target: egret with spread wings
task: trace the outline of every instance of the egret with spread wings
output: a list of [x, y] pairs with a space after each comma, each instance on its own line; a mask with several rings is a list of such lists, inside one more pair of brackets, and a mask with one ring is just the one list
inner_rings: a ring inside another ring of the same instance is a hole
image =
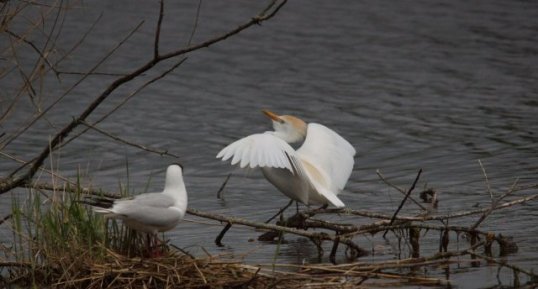
[[[294, 200], [307, 205], [332, 205], [336, 207], [344, 207], [345, 205], [337, 196], [344, 188], [353, 170], [355, 150], [351, 144], [337, 133], [323, 125], [315, 123], [306, 124], [302, 119], [288, 115], [279, 115], [267, 110], [263, 110], [264, 114], [272, 120], [274, 131], [250, 135], [234, 142], [227, 146], [218, 153], [217, 157], [225, 161], [231, 158], [231, 165], [239, 164], [241, 168], [248, 167], [252, 168], [260, 167], [265, 177], [285, 195], [292, 199], [288, 205]], [[296, 150], [289, 144], [304, 141], [300, 148]]]

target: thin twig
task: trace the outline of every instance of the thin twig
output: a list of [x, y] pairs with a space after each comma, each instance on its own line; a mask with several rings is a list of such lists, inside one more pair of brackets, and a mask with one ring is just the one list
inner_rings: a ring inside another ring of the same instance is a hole
[[159, 45], [161, 30], [162, 23], [164, 16], [164, 0], [160, 0], [159, 16], [158, 18], [155, 36], [154, 45], [154, 59], [158, 59], [159, 57]]
[[[251, 19], [245, 23], [240, 25], [236, 28], [226, 33], [211, 39], [195, 45], [190, 46], [186, 48], [173, 51], [162, 55], [157, 59], [160, 61], [177, 56], [186, 54], [193, 51], [208, 47], [212, 45], [228, 38], [254, 25], [258, 24], [271, 18], [287, 3], [287, 0], [283, 0], [281, 3], [268, 14], [262, 13], [264, 14], [259, 14]], [[276, 1], [271, 1], [273, 2], [269, 6], [273, 6]]]
[[[404, 195], [406, 195], [406, 191], [394, 184], [387, 180], [384, 176], [380, 171], [379, 169], [375, 171], [377, 172], [376, 173], [381, 180], [386, 184], [395, 189]], [[428, 209], [419, 202], [415, 200], [412, 196], [409, 196], [409, 199], [423, 210], [425, 211], [429, 211]]]
[[477, 257], [489, 262], [495, 263], [500, 265], [511, 269], [525, 274], [534, 278], [538, 278], [537, 274], [531, 271], [528, 271], [519, 267], [512, 265], [507, 263], [506, 260], [499, 260], [484, 255], [478, 254], [473, 254]]
[[139, 148], [139, 149], [153, 153], [159, 154], [161, 156], [169, 156], [175, 158], [180, 158], [179, 156], [172, 153], [169, 153], [167, 149], [166, 151], [150, 148], [143, 145], [128, 141], [117, 136], [109, 133], [95, 126], [90, 124], [85, 121], [81, 121], [81, 125], [82, 124], [102, 134], [119, 142], [135, 147]]
[[490, 183], [488, 177], [486, 173], [486, 171], [480, 159], [478, 161], [482, 171], [485, 178], [485, 181], [487, 189], [490, 195], [490, 199], [493, 204], [494, 198], [493, 193], [491, 189]]
[[12, 30], [6, 29], [5, 32], [19, 40], [29, 45], [33, 50], [37, 52], [42, 60], [48, 65], [50, 69], [54, 71], [56, 75], [58, 74], [56, 70], [53, 65], [43, 53], [34, 43], [11, 31]]
[[[184, 58], [179, 60], [179, 61], [159, 75], [149, 80], [132, 92], [127, 96], [118, 104], [113, 108], [91, 124], [95, 126], [103, 121], [124, 105], [131, 99], [141, 91], [145, 88], [163, 78], [173, 71], [185, 62], [188, 58]], [[58, 146], [58, 149], [63, 147], [70, 143], [85, 133], [89, 130], [89, 128], [85, 128]]]
[[[59, 97], [43, 110], [21, 129], [10, 138], [4, 145], [4, 147], [8, 145], [31, 127], [51, 109], [55, 106], [62, 100], [74, 89], [93, 72], [119, 48], [141, 27], [144, 22], [142, 20], [137, 26], [128, 33], [124, 39], [123, 39], [99, 61], [82, 77]], [[82, 113], [84, 114], [88, 114], [92, 112], [98, 104], [104, 100], [116, 87], [112, 88], [113, 85], [109, 86], [110, 91], [106, 90]], [[56, 143], [59, 143], [63, 136], [68, 134], [76, 126], [71, 122], [53, 138], [53, 143]], [[43, 150], [42, 154], [46, 158], [50, 152], [48, 152], [48, 144], [47, 149]], [[33, 176], [32, 170], [35, 174], [33, 167], [27, 174]], [[43, 158], [40, 162], [41, 162], [45, 159], [41, 155], [36, 158], [37, 159]], [[4, 192], [0, 183], [0, 194]], [[86, 111], [90, 108], [90, 112]], [[104, 96], [104, 99], [100, 99]], [[53, 146], [56, 147], [56, 144]], [[128, 77], [126, 76], [122, 78]], [[83, 119], [85, 119], [86, 115]]]
[[[101, 19], [103, 15], [102, 11], [99, 16], [92, 23], [79, 40], [62, 56], [56, 61], [54, 66], [56, 67], [64, 60], [75, 51], [76, 51], [85, 40], [87, 37], [93, 30]], [[58, 73], [62, 73], [60, 70]]]
[[485, 211], [484, 212], [481, 216], [471, 227], [471, 229], [475, 229], [493, 212], [502, 200], [513, 193], [517, 184], [519, 179], [516, 179], [513, 184], [508, 191], [495, 200], [492, 200], [492, 203], [489, 209]]
[[190, 34], [187, 44], [187, 46], [190, 46], [194, 37], [196, 30], [197, 30], [200, 13], [201, 12], [202, 0], [199, 0], [197, 8], [194, 22], [193, 27]]
[[[418, 181], [422, 172], [422, 169], [419, 169], [418, 173], [412, 185], [407, 192], [404, 198], [397, 209], [394, 213], [390, 221], [389, 225], [391, 225], [394, 221], [395, 220], [398, 213], [402, 208], [408, 198], [410, 194], [413, 190], [415, 188], [416, 184]], [[386, 238], [385, 237], [388, 232], [388, 230], [387, 229], [383, 235], [383, 238]]]
[[[70, 185], [75, 185], [75, 183], [70, 181], [66, 178], [45, 168], [46, 167], [40, 167], [40, 170], [47, 173], [52, 176], [61, 179], [67, 183], [72, 184]], [[12, 160], [21, 164], [25, 164], [29, 162], [18, 158], [13, 156], [9, 154], [2, 151], [0, 151], [0, 155], [8, 159]]]

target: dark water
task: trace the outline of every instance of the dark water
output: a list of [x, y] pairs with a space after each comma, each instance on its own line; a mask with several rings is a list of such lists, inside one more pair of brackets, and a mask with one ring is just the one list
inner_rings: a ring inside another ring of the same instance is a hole
[[[490, 198], [478, 160], [482, 161], [495, 195], [503, 193], [518, 179], [520, 184], [536, 183], [538, 170], [538, 2], [529, 1], [290, 1], [274, 19], [214, 46], [189, 54], [186, 62], [171, 75], [144, 90], [98, 126], [103, 129], [131, 141], [178, 154], [184, 167], [191, 207], [256, 220], [264, 220], [288, 201], [255, 171], [240, 171], [215, 159], [215, 155], [223, 146], [240, 137], [271, 129], [268, 121], [259, 111], [265, 107], [282, 114], [293, 114], [307, 121], [322, 123], [334, 129], [350, 141], [357, 150], [354, 171], [341, 199], [351, 208], [364, 209], [391, 214], [399, 204], [402, 196], [378, 180], [377, 169], [399, 186], [409, 187], [419, 168], [425, 169], [418, 186], [434, 186], [440, 193], [440, 212], [451, 212], [470, 209], [472, 205], [488, 206]], [[53, 57], [57, 58], [70, 49], [102, 12], [102, 17], [82, 45], [59, 65], [63, 71], [87, 71], [141, 21], [146, 20], [139, 31], [99, 68], [100, 72], [123, 73], [139, 66], [151, 57], [158, 4], [147, 1], [104, 1], [100, 3], [86, 2], [66, 12], [63, 28]], [[136, 149], [90, 131], [71, 143], [54, 156], [52, 166], [67, 176], [74, 176], [79, 168], [87, 184], [117, 192], [119, 182], [128, 183], [132, 191], [161, 190], [164, 167], [175, 160]], [[233, 253], [255, 263], [293, 263], [315, 260], [315, 247], [300, 238], [289, 237], [290, 243], [282, 246], [276, 256], [276, 246], [248, 241], [259, 233], [235, 226], [225, 237], [226, 249], [217, 249], [212, 241], [222, 227], [189, 222], [185, 222], [168, 235], [175, 244], [201, 254], [200, 246], [214, 253]], [[46, 145], [48, 138], [80, 112], [114, 77], [92, 75], [68, 95], [46, 117], [2, 150], [24, 159], [30, 159]], [[496, 212], [480, 228], [514, 236], [520, 251], [507, 257], [508, 261], [527, 269], [538, 268], [538, 252], [535, 201], [523, 206]], [[203, 1], [192, 43], [197, 43], [235, 27], [253, 16], [265, 4], [257, 1]], [[188, 44], [196, 17], [197, 1], [167, 1], [161, 46], [166, 51]], [[457, 288], [489, 287], [497, 284], [497, 267], [485, 265], [476, 269], [466, 264], [455, 268], [451, 276]], [[50, 104], [79, 79], [81, 75], [63, 75], [60, 83], [53, 77], [44, 78], [44, 88], [35, 100], [43, 106]], [[13, 113], [0, 125], [7, 138], [29, 120], [35, 109], [24, 95]], [[88, 120], [96, 120], [118, 104], [140, 84], [159, 74], [155, 72], [134, 81], [113, 94]], [[0, 80], [2, 112], [20, 85], [16, 71]], [[216, 200], [216, 192], [229, 171], [235, 173], [225, 189], [225, 201]], [[30, 49], [21, 48], [19, 54], [21, 64], [32, 64], [37, 54]], [[359, 243], [367, 248], [385, 244], [380, 239], [360, 237]], [[0, 164], [3, 176], [18, 165], [4, 158]], [[503, 269], [499, 275], [503, 285], [511, 284], [512, 272]], [[433, 236], [424, 249], [436, 249], [438, 236]], [[475, 222], [476, 216], [458, 222], [466, 226]], [[393, 258], [389, 253], [364, 260]], [[415, 207], [409, 204], [403, 211], [413, 214]], [[353, 222], [361, 224], [370, 220], [351, 218]], [[3, 197], [3, 207], [7, 211], [9, 198]], [[537, 192], [524, 191], [511, 198]], [[163, 72], [169, 64], [157, 67]]]

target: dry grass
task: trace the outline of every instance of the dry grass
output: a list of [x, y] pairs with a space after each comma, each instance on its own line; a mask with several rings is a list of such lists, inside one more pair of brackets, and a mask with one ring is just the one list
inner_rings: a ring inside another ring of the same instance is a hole
[[[7, 283], [17, 282], [21, 286], [31, 286], [29, 275], [33, 275], [42, 282], [36, 285], [40, 287], [59, 288], [177, 288], [357, 288], [361, 287], [365, 288], [410, 285], [433, 286], [450, 284], [447, 280], [424, 276], [411, 270], [407, 273], [397, 273], [381, 272], [380, 270], [388, 264], [354, 263], [342, 265], [325, 264], [305, 265], [273, 264], [277, 267], [285, 268], [287, 271], [276, 271], [269, 268], [246, 265], [240, 262], [222, 258], [212, 257], [194, 259], [175, 251], [168, 254], [164, 257], [150, 259], [138, 258], [130, 258], [107, 250], [107, 256], [100, 262], [91, 262], [83, 257], [77, 260], [72, 260], [72, 264], [66, 268], [62, 266], [54, 266], [52, 262], [45, 267], [33, 268], [21, 268], [15, 279]], [[410, 264], [400, 263], [401, 268]], [[59, 255], [57, 262], [63, 263]], [[392, 263], [392, 270], [396, 264]]]

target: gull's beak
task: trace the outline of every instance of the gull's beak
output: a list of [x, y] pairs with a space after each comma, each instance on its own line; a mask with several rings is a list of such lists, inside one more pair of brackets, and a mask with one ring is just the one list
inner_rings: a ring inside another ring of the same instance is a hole
[[261, 111], [268, 117], [274, 121], [276, 121], [280, 123], [284, 122], [283, 121], [278, 115], [268, 110], [265, 110], [265, 109]]

